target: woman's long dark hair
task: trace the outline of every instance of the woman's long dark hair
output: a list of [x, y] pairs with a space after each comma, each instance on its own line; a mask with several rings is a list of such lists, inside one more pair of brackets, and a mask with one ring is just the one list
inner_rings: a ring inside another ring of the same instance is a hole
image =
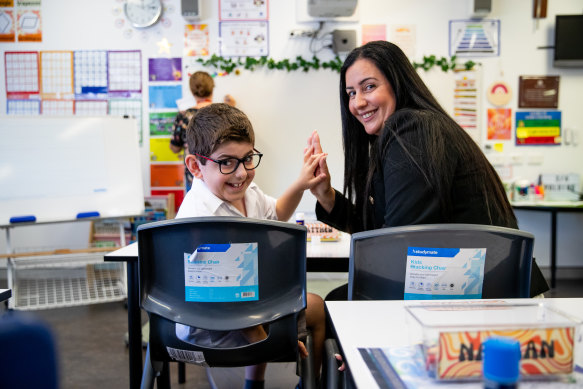
[[[346, 197], [354, 202], [358, 218], [362, 217], [368, 230], [371, 226], [367, 221], [370, 210], [366, 200], [369, 196], [371, 178], [381, 153], [378, 149], [377, 141], [380, 136], [367, 135], [363, 126], [349, 111], [349, 97], [346, 91], [346, 72], [358, 59], [366, 59], [372, 62], [386, 78], [392, 87], [396, 101], [395, 112], [386, 123], [384, 131], [391, 131], [384, 136], [395, 136], [426, 178], [429, 184], [436, 189], [436, 195], [444, 192], [437, 189], [445, 183], [440, 182], [440, 168], [444, 163], [443, 137], [437, 137], [435, 132], [429, 133], [424, 156], [429, 160], [419, 161], [414, 158], [404, 143], [400, 142], [394, 130], [399, 123], [389, 123], [393, 117], [398, 120], [400, 110], [410, 109], [437, 113], [439, 117], [447, 122], [451, 128], [460, 129], [453, 139], [456, 143], [453, 147], [463, 155], [474, 154], [479, 165], [475, 167], [485, 172], [484, 182], [485, 192], [488, 196], [488, 209], [501, 215], [503, 224], [509, 226], [517, 223], [500, 179], [479, 148], [464, 130], [454, 122], [436, 100], [400, 48], [392, 43], [384, 41], [373, 41], [353, 50], [347, 57], [341, 69], [340, 80], [340, 99], [344, 153], [345, 159], [343, 191]], [[444, 211], [452, 209], [451, 198], [443, 197], [440, 202]]]

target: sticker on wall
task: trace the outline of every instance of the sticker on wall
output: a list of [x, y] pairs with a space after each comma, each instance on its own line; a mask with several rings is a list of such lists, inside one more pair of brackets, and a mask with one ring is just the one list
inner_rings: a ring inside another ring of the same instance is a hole
[[512, 93], [511, 89], [507, 83], [501, 81], [497, 81], [490, 85], [487, 91], [487, 98], [491, 105], [498, 106], [498, 107], [503, 106], [509, 103], [512, 96]]

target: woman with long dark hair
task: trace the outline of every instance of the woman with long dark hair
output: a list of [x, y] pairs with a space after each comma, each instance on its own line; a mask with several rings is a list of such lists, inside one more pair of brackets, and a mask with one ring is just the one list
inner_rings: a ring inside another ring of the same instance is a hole
[[[311, 190], [317, 199], [316, 212], [318, 219], [343, 231], [351, 233], [378, 228], [418, 224], [453, 223], [482, 224], [518, 228], [516, 219], [505, 193], [501, 180], [478, 146], [470, 137], [442, 108], [421, 79], [401, 49], [389, 42], [377, 41], [368, 43], [352, 51], [347, 57], [341, 69], [340, 82], [340, 96], [343, 140], [345, 161], [343, 194], [333, 189], [327, 172], [328, 179]], [[537, 265], [533, 263], [531, 296], [538, 295], [548, 290], [548, 286]], [[346, 287], [332, 292], [327, 299], [346, 299]], [[308, 141], [317, 152], [321, 152], [319, 137], [315, 132]]]

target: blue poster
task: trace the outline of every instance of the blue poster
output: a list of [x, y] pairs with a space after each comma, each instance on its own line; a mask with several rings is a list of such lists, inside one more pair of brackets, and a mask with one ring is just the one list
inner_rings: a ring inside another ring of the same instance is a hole
[[177, 109], [176, 101], [182, 98], [182, 87], [181, 83], [176, 85], [161, 85], [149, 86], [149, 105], [150, 109]]

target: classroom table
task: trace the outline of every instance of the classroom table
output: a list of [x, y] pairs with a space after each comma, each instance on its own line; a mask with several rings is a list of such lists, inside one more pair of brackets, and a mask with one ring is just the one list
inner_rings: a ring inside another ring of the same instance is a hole
[[[142, 348], [141, 313], [139, 302], [138, 243], [133, 243], [105, 255], [104, 262], [127, 262], [127, 293], [129, 349], [130, 379], [130, 389], [140, 388], [142, 369]], [[350, 251], [350, 235], [342, 233], [338, 241], [330, 242], [307, 242], [307, 272], [348, 272], [348, 259]]]
[[557, 261], [556, 257], [557, 249], [557, 214], [560, 212], [583, 212], [583, 201], [532, 201], [522, 201], [520, 202], [512, 202], [512, 207], [516, 210], [546, 212], [550, 212], [551, 216], [551, 247], [550, 254], [551, 276], [551, 288], [556, 287], [556, 273]]
[[0, 302], [3, 302], [7, 300], [12, 296], [12, 292], [11, 289], [0, 289]]
[[[378, 348], [400, 346], [408, 346], [418, 341], [412, 333], [412, 319], [408, 316], [405, 305], [421, 305], [439, 302], [435, 300], [431, 302], [425, 301], [414, 301], [395, 300], [391, 301], [326, 301], [326, 308], [332, 322], [332, 326], [339, 342], [339, 347], [347, 365], [352, 384], [358, 388], [380, 388], [361, 354], [358, 348]], [[583, 321], [583, 298], [548, 298], [546, 299], [514, 299], [502, 300], [508, 303], [527, 303], [538, 304], [543, 303], [567, 313], [579, 321]], [[449, 303], [461, 303], [466, 302], [473, 304], [480, 301], [489, 303], [493, 300], [448, 300]], [[583, 342], [575, 346], [583, 347]]]

